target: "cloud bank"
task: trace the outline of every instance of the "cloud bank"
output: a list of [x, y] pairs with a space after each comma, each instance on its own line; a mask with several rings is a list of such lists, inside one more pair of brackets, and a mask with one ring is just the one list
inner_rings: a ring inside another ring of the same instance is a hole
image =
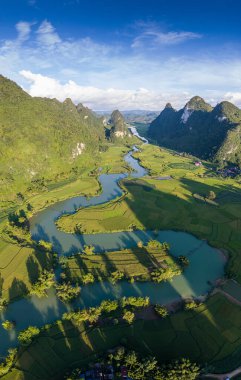
[[233, 101], [236, 105], [241, 106], [241, 56], [221, 55], [216, 51], [212, 54], [208, 52], [197, 53], [192, 47], [188, 50], [189, 43], [197, 43], [202, 39], [202, 35], [189, 31], [163, 31], [155, 25], [144, 24], [124, 41], [116, 39], [107, 44], [84, 35], [74, 38], [63, 38], [48, 19], [39, 23], [22, 21], [16, 24], [16, 38], [9, 40], [0, 40], [0, 65], [2, 74], [16, 81], [33, 96], [44, 96], [63, 100], [67, 97], [71, 97], [75, 103], [81, 102], [96, 110], [110, 110], [114, 108], [127, 109], [146, 109], [159, 110], [163, 108], [166, 102], [171, 102], [175, 108], [182, 107], [191, 96], [200, 95], [213, 105], [224, 99]]

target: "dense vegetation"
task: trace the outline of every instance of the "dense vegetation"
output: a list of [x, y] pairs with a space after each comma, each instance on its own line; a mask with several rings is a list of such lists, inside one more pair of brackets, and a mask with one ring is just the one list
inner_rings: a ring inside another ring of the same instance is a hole
[[97, 152], [106, 144], [103, 123], [89, 110], [81, 105], [75, 106], [69, 98], [62, 103], [55, 99], [39, 98], [33, 98], [13, 82], [0, 75], [0, 155], [1, 201], [17, 200], [17, 193], [29, 191], [35, 192], [46, 187], [48, 180], [57, 181], [61, 178], [71, 177], [78, 169], [78, 162], [82, 153]]
[[[98, 359], [103, 368], [107, 367], [111, 365], [117, 379], [121, 379], [121, 369], [124, 367], [130, 378], [134, 380], [152, 379], [153, 380], [194, 380], [198, 377], [200, 370], [199, 366], [187, 359], [183, 359], [160, 365], [154, 356], [142, 357], [135, 351], [127, 351], [124, 347], [120, 347], [108, 355], [104, 355]], [[71, 374], [66, 377], [67, 380], [78, 380], [81, 374], [81, 369], [75, 369]]]
[[237, 163], [241, 168], [241, 142], [240, 138], [241, 118], [241, 110], [232, 104], [226, 101], [219, 104], [213, 108], [200, 97], [194, 97], [186, 104], [184, 108], [178, 111], [174, 110], [168, 102], [165, 108], [155, 120], [151, 123], [148, 134], [151, 139], [166, 147], [180, 151], [190, 153], [203, 158], [213, 158], [221, 165], [226, 162]]

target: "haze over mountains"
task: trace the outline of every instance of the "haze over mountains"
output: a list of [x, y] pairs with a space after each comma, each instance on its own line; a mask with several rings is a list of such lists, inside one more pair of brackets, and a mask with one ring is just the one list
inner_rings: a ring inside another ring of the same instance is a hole
[[173, 108], [169, 102], [164, 109], [156, 119], [151, 124], [148, 133], [149, 137], [154, 141], [163, 146], [180, 151], [185, 152], [207, 159], [213, 159], [219, 162], [227, 161], [233, 163], [241, 165], [241, 110], [230, 102], [224, 101], [213, 107], [207, 103], [199, 96], [195, 96], [183, 108], [178, 111]]

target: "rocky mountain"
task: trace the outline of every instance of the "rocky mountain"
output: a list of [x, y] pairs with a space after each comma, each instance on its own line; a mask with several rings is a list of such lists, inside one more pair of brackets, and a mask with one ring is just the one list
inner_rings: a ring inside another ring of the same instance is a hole
[[120, 112], [119, 110], [114, 110], [112, 113], [110, 118], [109, 123], [111, 126], [110, 135], [111, 135], [118, 138], [122, 138], [126, 137], [129, 133], [128, 128], [125, 121], [124, 117]]
[[149, 138], [166, 147], [198, 156], [202, 158], [210, 158], [220, 162], [224, 161], [241, 164], [241, 110], [230, 102], [225, 101], [220, 103], [214, 108], [205, 102], [201, 97], [195, 96], [186, 104], [184, 108], [178, 111], [173, 108], [169, 102], [164, 109], [156, 119], [151, 124], [148, 133]]
[[66, 172], [71, 170], [77, 165], [80, 156], [92, 151], [98, 151], [100, 146], [105, 143], [105, 135], [103, 123], [87, 108], [81, 104], [77, 106], [68, 98], [62, 103], [55, 99], [41, 98], [32, 97], [24, 91], [15, 83], [0, 75], [0, 181], [3, 192], [13, 188], [20, 191], [24, 183], [30, 183], [42, 177], [54, 179]]

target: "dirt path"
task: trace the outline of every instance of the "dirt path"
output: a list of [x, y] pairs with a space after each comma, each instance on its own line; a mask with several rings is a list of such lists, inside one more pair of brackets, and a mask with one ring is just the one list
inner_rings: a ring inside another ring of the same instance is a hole
[[236, 376], [240, 374], [241, 374], [241, 366], [228, 373], [222, 374], [209, 374], [205, 375], [202, 377], [203, 379], [207, 377], [210, 378], [221, 380], [232, 379]]

